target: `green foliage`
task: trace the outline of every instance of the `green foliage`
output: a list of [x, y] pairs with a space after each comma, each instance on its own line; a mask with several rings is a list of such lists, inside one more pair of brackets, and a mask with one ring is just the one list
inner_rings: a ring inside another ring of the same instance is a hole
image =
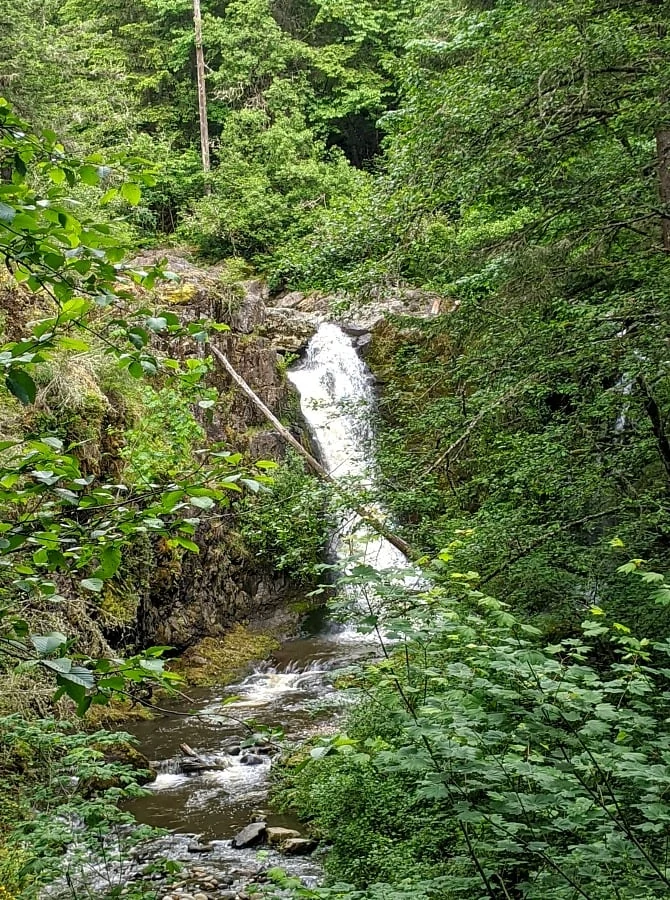
[[248, 497], [241, 506], [240, 513], [241, 533], [246, 545], [252, 552], [277, 570], [283, 572], [298, 583], [311, 584], [322, 569], [331, 520], [327, 507], [329, 491], [316, 477], [306, 471], [302, 459], [290, 451], [284, 460], [272, 473], [272, 483], [269, 491]]
[[400, 294], [406, 286], [426, 290], [425, 307], [438, 298], [442, 314], [425, 321], [400, 317], [376, 332], [369, 360], [382, 385], [379, 457], [386, 503], [414, 543], [432, 552], [472, 527], [476, 535], [457, 555], [460, 565], [480, 571], [495, 592], [529, 612], [557, 637], [573, 630], [591, 600], [604, 601], [643, 633], [665, 633], [667, 615], [640, 595], [629, 611], [630, 595], [607, 566], [602, 549], [615, 534], [658, 567], [670, 565], [667, 536], [669, 454], [666, 427], [669, 405], [667, 361], [669, 259], [662, 232], [669, 199], [661, 189], [657, 146], [668, 118], [665, 76], [659, 62], [667, 52], [668, 34], [659, 6], [652, 2], [614, 8], [580, 0], [566, 4], [548, 1], [536, 4], [419, 3], [406, 32], [412, 37], [399, 67], [400, 103], [382, 119], [387, 135], [383, 171], [360, 197], [343, 198], [324, 213], [314, 232], [292, 245], [276, 264], [295, 284], [376, 296]]
[[[124, 547], [144, 534], [165, 538], [168, 547], [199, 552], [193, 537], [201, 518], [245, 487], [257, 491], [265, 475], [250, 480], [234, 468], [241, 458], [212, 446], [196, 462], [191, 458], [192, 440], [201, 434], [183, 400], [193, 398], [207, 366], [200, 351], [210, 332], [228, 328], [200, 320], [182, 326], [175, 312], [141, 306], [130, 288], [136, 283], [151, 289], [161, 270], [137, 271], [121, 262], [124, 252], [109, 222], [96, 221], [70, 196], [70, 188], [107, 182], [101, 205], [111, 196], [134, 206], [141, 199], [140, 183], [154, 183], [138, 160], [125, 160], [136, 169], [132, 181], [120, 170], [114, 173], [95, 156], [82, 162], [65, 154], [54, 133], [33, 131], [0, 99], [0, 153], [7, 178], [0, 187], [0, 257], [40, 313], [39, 318], [14, 324], [20, 336], [0, 346], [0, 366], [4, 369], [6, 391], [27, 407], [35, 404], [40, 377], [44, 379], [43, 395], [53, 392], [54, 378], [44, 375], [81, 354], [106, 357], [132, 380], [162, 376], [163, 400], [171, 399], [170, 411], [179, 410], [169, 455], [163, 452], [161, 461], [139, 446], [139, 462], [147, 468], [127, 484], [107, 482], [104, 471], [87, 472], [75, 450], [91, 436], [53, 433], [29, 431], [0, 443], [0, 565], [0, 667], [38, 668], [57, 682], [57, 698], [67, 693], [81, 713], [119, 693], [123, 697], [138, 683], [152, 681], [169, 687], [172, 676], [163, 670], [162, 647], [128, 659], [95, 658], [81, 651], [59, 632], [32, 635], [21, 608], [59, 608], [70, 592], [97, 597], [119, 570]], [[194, 341], [194, 356], [177, 361], [159, 353], [156, 346], [171, 339]], [[91, 378], [85, 396], [101, 407], [110, 402]], [[102, 431], [100, 409], [96, 409], [96, 433]], [[166, 431], [173, 425], [165, 415], [160, 421]], [[54, 424], [37, 415], [36, 426]], [[213, 397], [198, 402], [212, 406]]]
[[121, 454], [128, 460], [132, 479], [137, 482], [152, 482], [171, 479], [196, 467], [198, 463], [194, 451], [202, 447], [205, 437], [204, 430], [194, 417], [193, 409], [197, 401], [210, 405], [215, 404], [216, 390], [196, 388], [178, 383], [157, 390], [148, 385], [143, 385], [141, 389], [142, 417], [126, 435], [126, 444]]
[[321, 569], [328, 533], [328, 517], [326, 511], [328, 492], [314, 476], [306, 472], [303, 461], [294, 453], [290, 453], [273, 473], [270, 491], [247, 499], [241, 510], [241, 533], [248, 547], [257, 555], [271, 562], [272, 566], [300, 582], [311, 584]]
[[345, 157], [356, 167], [367, 166], [380, 149], [377, 120], [394, 97], [395, 54], [401, 52], [404, 21], [410, 4], [371, 0], [355, 5], [327, 0], [228, 2], [209, 0], [203, 4], [203, 33], [207, 72], [208, 113], [213, 159], [212, 192], [217, 202], [205, 195], [198, 150], [198, 104], [193, 74], [194, 41], [191, 5], [177, 0], [119, 4], [72, 0], [64, 4], [24, 2], [6, 24], [0, 43], [0, 78], [9, 98], [24, 115], [63, 134], [67, 144], [81, 154], [104, 148], [109, 153], [119, 150], [153, 159], [155, 180], [130, 216], [134, 234], [171, 233], [178, 229], [210, 256], [239, 252], [266, 254], [311, 230], [314, 213], [335, 195], [351, 196], [360, 180], [349, 169]]
[[71, 724], [50, 720], [25, 721], [16, 715], [0, 719], [0, 770], [5, 788], [0, 799], [0, 880], [12, 894], [28, 897], [37, 896], [40, 888], [69, 872], [74, 873], [103, 848], [109, 862], [125, 855], [133, 844], [152, 834], [149, 828], [137, 827], [130, 832], [120, 827], [132, 821], [132, 817], [119, 808], [121, 801], [141, 795], [147, 773], [140, 770], [144, 759], [138, 753], [139, 763], [134, 759], [130, 736], [99, 731], [91, 734], [79, 732]]
[[[506, 606], [473, 587], [477, 577], [453, 572], [439, 560], [432, 571], [434, 586], [419, 595], [397, 595], [395, 608], [383, 626], [396, 643], [387, 645], [388, 656], [360, 673], [358, 685], [365, 697], [345, 736], [323, 738], [309, 761], [288, 774], [284, 796], [335, 846], [329, 863], [334, 877], [353, 879], [355, 888], [326, 890], [313, 896], [377, 896], [386, 881], [401, 894], [442, 898], [520, 896], [534, 900], [665, 897], [670, 879], [665, 849], [670, 809], [667, 802], [668, 778], [668, 640], [637, 640], [625, 626], [609, 620], [600, 608], [593, 609], [579, 636], [546, 646], [536, 629], [515, 618]], [[359, 586], [383, 587], [383, 577], [360, 574]]]

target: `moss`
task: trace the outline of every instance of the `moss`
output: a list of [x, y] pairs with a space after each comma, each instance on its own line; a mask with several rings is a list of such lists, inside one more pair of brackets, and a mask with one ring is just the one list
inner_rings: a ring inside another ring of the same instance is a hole
[[86, 714], [84, 724], [87, 730], [94, 731], [101, 729], [107, 729], [112, 730], [131, 721], [141, 721], [153, 719], [155, 715], [150, 709], [127, 700], [119, 700], [115, 699], [104, 705], [92, 705]]
[[129, 624], [135, 620], [139, 603], [138, 594], [128, 590], [127, 585], [122, 586], [114, 581], [106, 581], [100, 604], [103, 623], [116, 625], [123, 624]]
[[197, 289], [196, 285], [184, 281], [175, 285], [163, 286], [160, 292], [160, 296], [163, 301], [175, 305], [186, 304], [192, 301], [195, 297], [197, 293]]
[[292, 612], [299, 616], [305, 616], [324, 605], [321, 597], [308, 597], [300, 596], [300, 597], [291, 601], [289, 605]]
[[171, 668], [183, 676], [188, 684], [195, 686], [223, 686], [232, 682], [249, 663], [267, 657], [271, 652], [279, 647], [279, 642], [270, 634], [253, 630], [241, 625], [236, 625], [222, 638], [206, 637], [192, 647], [178, 660], [171, 664]]

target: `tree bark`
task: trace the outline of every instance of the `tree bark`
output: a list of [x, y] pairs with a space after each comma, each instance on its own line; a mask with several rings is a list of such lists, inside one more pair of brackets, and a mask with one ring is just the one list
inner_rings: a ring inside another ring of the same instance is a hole
[[661, 224], [662, 245], [665, 252], [670, 252], [670, 127], [665, 126], [657, 131], [656, 136], [657, 163], [659, 191], [662, 215]]
[[383, 537], [409, 559], [413, 559], [416, 555], [411, 546], [403, 539], [389, 530], [379, 518], [363, 507], [343, 489], [329, 473], [302, 445], [277, 418], [233, 367], [225, 355], [217, 347], [209, 345], [215, 358], [241, 390], [254, 404], [277, 431], [283, 439], [293, 447], [304, 459], [317, 476], [332, 485], [347, 504], [371, 530]]
[[[200, 137], [202, 165], [205, 176], [210, 172], [210, 160], [209, 137], [207, 113], [207, 105], [204, 56], [202, 38], [202, 24], [200, 0], [193, 0], [193, 14], [195, 33], [195, 42], [198, 98], [199, 108]], [[209, 194], [209, 185], [206, 180], [205, 191]]]
[[651, 391], [645, 378], [639, 375], [637, 380], [643, 395], [643, 399], [645, 410], [649, 418], [656, 441], [658, 451], [662, 462], [668, 476], [670, 479], [670, 441], [665, 430], [664, 422], [664, 418], [656, 400]]

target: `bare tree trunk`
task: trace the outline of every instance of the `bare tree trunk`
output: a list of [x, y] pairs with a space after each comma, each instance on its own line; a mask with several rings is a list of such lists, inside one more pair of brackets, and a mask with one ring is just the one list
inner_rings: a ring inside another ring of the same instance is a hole
[[[201, 152], [203, 171], [206, 177], [210, 170], [210, 157], [205, 74], [205, 68], [202, 37], [202, 25], [200, 0], [193, 0], [193, 15], [195, 31], [195, 42], [199, 115]], [[205, 191], [209, 194], [209, 185], [206, 180]]]
[[214, 356], [231, 378], [254, 404], [274, 427], [283, 439], [293, 447], [306, 461], [312, 470], [323, 480], [333, 485], [336, 490], [349, 506], [367, 526], [387, 540], [408, 558], [412, 558], [416, 555], [410, 545], [400, 537], [387, 529], [380, 519], [362, 506], [344, 490], [322, 465], [318, 462], [282, 424], [245, 381], [237, 372], [226, 357], [217, 347], [209, 345]]
[[654, 396], [653, 395], [645, 378], [638, 375], [638, 383], [642, 392], [645, 410], [649, 418], [656, 441], [658, 451], [667, 474], [670, 478], [670, 441], [666, 432], [664, 422], [664, 417]]
[[661, 228], [663, 248], [666, 252], [670, 252], [670, 127], [665, 126], [657, 131], [656, 137], [657, 160], [659, 191], [662, 213]]

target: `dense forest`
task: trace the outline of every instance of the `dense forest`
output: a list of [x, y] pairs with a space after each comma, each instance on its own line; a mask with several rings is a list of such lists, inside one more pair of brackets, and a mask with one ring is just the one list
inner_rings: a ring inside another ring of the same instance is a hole
[[[201, 0], [66, 0], [0, 0], [0, 368], [0, 775], [0, 900], [57, 896], [160, 898], [166, 892], [148, 877], [107, 889], [75, 881], [74, 832], [83, 866], [113, 832], [128, 857], [151, 830], [134, 826], [128, 803], [142, 794], [148, 764], [123, 731], [128, 722], [185, 701], [190, 687], [214, 683], [268, 650], [251, 632], [233, 647], [226, 634], [252, 619], [256, 597], [330, 596], [367, 598], [359, 628], [379, 640], [382, 654], [337, 679], [356, 701], [326, 734], [286, 745], [273, 766], [274, 804], [296, 814], [325, 849], [321, 886], [307, 886], [275, 866], [266, 882], [236, 896], [377, 900], [660, 900], [670, 893], [670, 359], [670, 18], [661, 0]], [[293, 298], [334, 323], [365, 310], [365, 361], [375, 380], [374, 479], [338, 486], [314, 474], [299, 447], [315, 453], [286, 372], [304, 359], [308, 338], [263, 310]], [[353, 560], [334, 568], [329, 550], [342, 507], [365, 515], [408, 554], [420, 575], [410, 578]], [[254, 391], [299, 446], [288, 454], [254, 401]], [[233, 366], [254, 389], [240, 396]], [[168, 885], [178, 869], [156, 863]], [[207, 658], [215, 637], [224, 649]]]

